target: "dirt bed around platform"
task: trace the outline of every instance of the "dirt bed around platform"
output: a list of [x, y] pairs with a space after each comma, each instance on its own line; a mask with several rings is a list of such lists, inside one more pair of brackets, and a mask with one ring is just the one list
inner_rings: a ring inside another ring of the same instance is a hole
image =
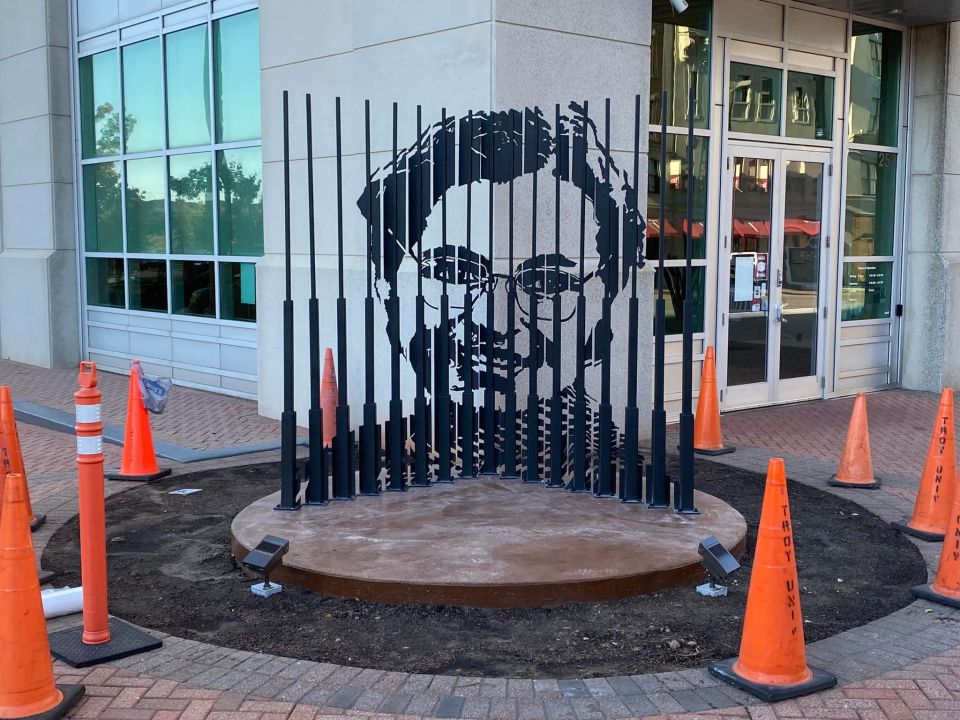
[[[287, 585], [282, 593], [265, 600], [250, 593], [251, 582], [230, 559], [230, 522], [244, 507], [278, 488], [278, 464], [223, 469], [176, 477], [115, 495], [106, 500], [110, 613], [145, 627], [227, 647], [318, 661], [403, 672], [534, 678], [578, 678], [626, 675], [696, 667], [737, 654], [764, 485], [764, 477], [698, 459], [697, 489], [715, 495], [735, 507], [748, 522], [747, 548], [726, 598], [710, 599], [697, 595], [693, 585], [620, 601], [520, 610], [491, 610], [436, 606], [389, 606], [357, 601], [330, 599]], [[911, 602], [910, 586], [926, 581], [926, 571], [919, 550], [886, 523], [853, 503], [799, 483], [788, 483], [807, 642], [823, 639], [891, 613]], [[59, 529], [47, 546], [42, 566], [58, 573], [58, 584], [79, 585], [79, 528], [76, 516]], [[169, 490], [202, 487], [202, 493], [172, 497]]]

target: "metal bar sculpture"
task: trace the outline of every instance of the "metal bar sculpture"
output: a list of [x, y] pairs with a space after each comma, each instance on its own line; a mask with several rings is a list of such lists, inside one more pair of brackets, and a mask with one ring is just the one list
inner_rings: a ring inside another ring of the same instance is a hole
[[[450, 270], [447, 237], [447, 188], [451, 181], [450, 173], [451, 167], [448, 155], [448, 125], [445, 107], [442, 111], [440, 146], [440, 158], [438, 169], [442, 175], [440, 182], [442, 207], [441, 212], [441, 225], [442, 243], [441, 266], [442, 292], [440, 302], [440, 330], [438, 334], [436, 351], [438, 355], [436, 379], [437, 388], [435, 429], [438, 454], [437, 482], [442, 483], [454, 482], [451, 474], [451, 404], [449, 392], [449, 370], [450, 356], [448, 276]], [[433, 264], [436, 273], [437, 264]]]
[[414, 475], [412, 486], [425, 487], [431, 484], [427, 474], [428, 447], [427, 438], [427, 410], [424, 389], [426, 381], [425, 362], [426, 350], [424, 318], [423, 276], [422, 272], [423, 222], [424, 218], [423, 197], [425, 188], [429, 188], [429, 181], [424, 182], [424, 166], [422, 152], [422, 119], [421, 106], [417, 105], [416, 181], [411, 206], [411, 241], [417, 240], [417, 294], [415, 307], [417, 340], [419, 347], [419, 356], [415, 361], [416, 384], [417, 388], [414, 404], [414, 433], [416, 445], [414, 460]]
[[352, 500], [355, 494], [354, 457], [354, 444], [350, 427], [350, 412], [347, 389], [348, 385], [346, 300], [344, 294], [343, 215], [342, 146], [340, 97], [336, 97], [336, 158], [338, 237], [338, 272], [339, 294], [337, 303], [338, 341], [338, 403], [336, 411], [336, 432], [333, 451], [334, 481], [334, 500]]
[[599, 497], [613, 497], [612, 409], [610, 403], [610, 336], [611, 286], [616, 280], [612, 248], [616, 238], [612, 227], [611, 214], [612, 189], [610, 167], [610, 101], [608, 97], [605, 107], [604, 178], [602, 192], [597, 192], [597, 198], [602, 200], [607, 227], [606, 240], [608, 244], [607, 260], [604, 267], [605, 279], [602, 302], [602, 316], [599, 337], [595, 342], [595, 352], [601, 364], [601, 397], [598, 411], [599, 417], [598, 459], [599, 465], [597, 482], [594, 488], [594, 494]]
[[555, 271], [552, 304], [552, 347], [551, 360], [553, 365], [550, 428], [550, 462], [546, 486], [552, 488], [562, 488], [565, 453], [563, 430], [563, 403], [561, 391], [561, 367], [562, 313], [560, 279], [561, 275], [560, 259], [561, 255], [561, 197], [562, 161], [565, 155], [561, 148], [564, 137], [562, 129], [560, 103], [555, 106], [555, 230]]
[[517, 300], [514, 261], [514, 177], [516, 173], [516, 161], [520, 161], [522, 170], [522, 152], [516, 152], [518, 141], [515, 112], [511, 111], [509, 133], [508, 230], [508, 276], [506, 287], [507, 319], [507, 356], [506, 360], [507, 380], [504, 402], [504, 467], [501, 477], [505, 479], [517, 479], [517, 425], [516, 416], [517, 408], [515, 354], [516, 321], [515, 314]]
[[375, 311], [372, 284], [374, 241], [374, 220], [373, 199], [374, 193], [371, 171], [370, 101], [365, 100], [365, 157], [367, 212], [365, 327], [365, 402], [363, 408], [363, 424], [361, 428], [359, 465], [360, 473], [360, 495], [379, 495], [380, 437], [375, 396], [375, 355], [374, 316]]
[[285, 263], [285, 286], [286, 292], [283, 308], [284, 343], [283, 352], [284, 374], [284, 404], [281, 416], [281, 496], [277, 510], [296, 510], [300, 508], [299, 491], [299, 474], [296, 461], [296, 414], [294, 408], [294, 334], [291, 271], [291, 235], [289, 145], [288, 92], [284, 90], [282, 105], [283, 109], [284, 177]]
[[389, 475], [388, 491], [405, 491], [403, 460], [403, 449], [405, 442], [403, 435], [403, 412], [400, 391], [400, 342], [399, 337], [400, 308], [397, 290], [399, 284], [397, 274], [398, 256], [400, 244], [400, 209], [399, 197], [401, 187], [398, 156], [398, 110], [397, 103], [393, 103], [393, 173], [392, 204], [392, 237], [384, 239], [384, 258], [387, 272], [392, 276], [394, 289], [388, 301], [388, 320], [391, 348], [391, 400], [389, 406], [389, 421], [387, 429], [387, 455]]
[[529, 296], [529, 384], [527, 400], [526, 441], [527, 456], [523, 483], [540, 483], [539, 471], [540, 441], [539, 417], [538, 374], [540, 354], [538, 337], [537, 258], [537, 179], [539, 167], [540, 139], [540, 116], [539, 107], [535, 106], [533, 113], [534, 133], [532, 137], [532, 152], [528, 151], [526, 155], [532, 158], [532, 214], [531, 247], [532, 279], [527, 283]]
[[307, 187], [308, 195], [310, 274], [311, 295], [308, 303], [309, 313], [310, 392], [309, 429], [309, 458], [307, 466], [308, 481], [305, 496], [305, 504], [310, 505], [325, 505], [329, 500], [327, 477], [326, 452], [323, 446], [323, 417], [320, 405], [320, 372], [319, 307], [316, 291], [316, 264], [314, 194], [311, 95], [307, 93], [306, 98]]
[[483, 418], [483, 455], [481, 475], [498, 475], [495, 386], [494, 371], [495, 340], [494, 259], [494, 200], [496, 176], [495, 172], [496, 142], [495, 128], [496, 112], [491, 108], [488, 116], [487, 153], [490, 179], [489, 184], [488, 217], [488, 253], [487, 258], [490, 264], [487, 276], [485, 346], [486, 367]]
[[472, 478], [477, 476], [474, 467], [474, 405], [473, 382], [473, 346], [472, 283], [474, 274], [472, 246], [472, 190], [474, 155], [474, 126], [472, 109], [468, 114], [467, 138], [461, 137], [461, 149], [464, 142], [468, 143], [466, 153], [468, 172], [466, 183], [466, 268], [464, 289], [463, 356], [463, 401], [461, 407], [462, 417], [458, 427], [460, 431], [461, 465], [460, 478]]
[[581, 149], [582, 153], [580, 200], [579, 275], [576, 311], [577, 318], [576, 335], [576, 368], [574, 416], [574, 423], [573, 476], [569, 488], [571, 492], [582, 493], [587, 491], [586, 481], [588, 473], [586, 440], [587, 436], [585, 382], [586, 308], [586, 300], [584, 294], [585, 272], [585, 208], [589, 167], [588, 156], [589, 102], [584, 100], [583, 108]]
[[666, 413], [664, 407], [665, 320], [664, 279], [665, 239], [665, 207], [667, 126], [666, 111], [668, 94], [663, 91], [661, 101], [662, 112], [660, 142], [661, 149], [659, 171], [659, 204], [657, 294], [655, 321], [654, 406], [652, 413], [652, 441], [651, 464], [647, 470], [647, 503], [650, 508], [662, 508], [669, 507], [669, 481], [666, 475]]
[[674, 508], [676, 512], [684, 514], [697, 514], [694, 504], [694, 450], [693, 446], [694, 418], [692, 411], [693, 301], [692, 282], [693, 229], [694, 165], [694, 141], [695, 89], [691, 86], [688, 99], [687, 180], [686, 235], [685, 255], [686, 259], [683, 309], [682, 382], [682, 406], [680, 418], [680, 471], [679, 486], [675, 493]]
[[[633, 266], [631, 276], [631, 294], [628, 313], [628, 323], [627, 404], [624, 417], [624, 450], [622, 460], [622, 473], [619, 485], [619, 493], [621, 502], [633, 503], [640, 502], [640, 487], [638, 475], [639, 435], [639, 411], [637, 407], [638, 321], [637, 274], [639, 270], [638, 260], [628, 264]], [[636, 196], [635, 216], [633, 219], [634, 241], [631, 246], [634, 253], [638, 255], [642, 246], [641, 231], [639, 185], [638, 181], [641, 105], [641, 96], [637, 94], [635, 104], [635, 139], [633, 173]], [[624, 233], [628, 232], [629, 223], [623, 222]]]

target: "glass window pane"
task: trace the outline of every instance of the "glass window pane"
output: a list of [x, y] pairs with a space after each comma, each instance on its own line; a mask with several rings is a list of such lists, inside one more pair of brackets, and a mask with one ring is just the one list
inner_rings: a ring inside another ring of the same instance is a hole
[[848, 154], [846, 193], [845, 242], [844, 252], [846, 256], [889, 256], [893, 254], [895, 233], [897, 156], [891, 153], [851, 150]]
[[215, 85], [216, 137], [218, 142], [230, 142], [259, 139], [261, 134], [260, 97], [259, 30], [258, 11], [254, 10], [215, 21], [213, 27], [215, 67]]
[[174, 148], [208, 144], [210, 140], [210, 108], [208, 28], [205, 24], [165, 35], [167, 131], [169, 147]]
[[123, 252], [121, 190], [121, 170], [119, 162], [101, 163], [84, 165], [82, 169], [83, 181], [83, 204], [85, 249], [90, 252]]
[[221, 305], [221, 319], [256, 321], [256, 288], [255, 267], [254, 263], [243, 263], [226, 262], [220, 264]]
[[86, 264], [87, 305], [120, 308], [124, 308], [124, 283], [123, 260], [119, 258], [87, 257]]
[[[662, 91], [668, 91], [667, 125], [687, 127], [688, 123], [689, 90], [692, 86], [696, 94], [695, 114], [695, 128], [709, 128], [709, 109], [712, 0], [692, 0], [682, 16], [677, 16], [668, 0], [654, 0], [651, 50], [650, 105], [650, 123], [659, 126], [661, 119]], [[683, 25], [672, 24], [682, 19]]]
[[136, 160], [126, 161], [127, 252], [132, 253], [163, 253], [166, 249], [164, 206], [164, 160], [161, 156]]
[[167, 312], [167, 282], [166, 260], [148, 260], [130, 259], [128, 263], [129, 277], [129, 297], [131, 310], [144, 310], [162, 312]]
[[213, 317], [215, 314], [214, 265], [213, 261], [171, 261], [172, 296], [173, 310], [175, 314], [195, 315]]
[[880, 319], [891, 317], [891, 293], [893, 269], [893, 262], [855, 262], [844, 263], [843, 277], [841, 321]]
[[169, 170], [171, 254], [214, 254], [213, 234], [213, 191], [212, 187], [211, 152], [169, 156]]
[[788, 104], [786, 134], [790, 137], [829, 141], [833, 139], [833, 110], [834, 78], [801, 72], [789, 71], [788, 76]]
[[[686, 259], [686, 221], [688, 188], [687, 137], [682, 135], [668, 135], [667, 160], [667, 181], [665, 187], [665, 259]], [[705, 259], [705, 236], [708, 172], [708, 138], [697, 136], [694, 142], [693, 259]], [[648, 161], [647, 237], [646, 258], [655, 261], [659, 256], [659, 210], [661, 183], [660, 162], [660, 133], [650, 133]]]
[[252, 147], [218, 151], [217, 158], [219, 213], [219, 251], [221, 255], [262, 256], [263, 250], [262, 165], [261, 147]]
[[893, 146], [898, 144], [899, 97], [902, 44], [902, 31], [878, 27], [855, 21], [853, 27], [849, 115], [850, 141], [856, 143]]
[[125, 152], [132, 153], [160, 150], [163, 144], [160, 38], [153, 38], [145, 41], [125, 46], [122, 51], [125, 128]]
[[730, 114], [729, 129], [734, 132], [739, 132], [766, 135], [780, 135], [780, 117], [782, 82], [782, 70], [737, 62], [730, 62]]
[[120, 129], [119, 125], [120, 93], [116, 49], [81, 58], [79, 62], [81, 133], [82, 158], [89, 158], [120, 155]]
[[[665, 317], [666, 335], [677, 335], [683, 333], [683, 304], [685, 296], [686, 268], [672, 266], [664, 268], [664, 281]], [[704, 332], [704, 283], [706, 267], [702, 266], [693, 266], [692, 270], [693, 286], [693, 314], [694, 320], [692, 332], [697, 333]], [[657, 274], [654, 278], [654, 303], [658, 296]]]

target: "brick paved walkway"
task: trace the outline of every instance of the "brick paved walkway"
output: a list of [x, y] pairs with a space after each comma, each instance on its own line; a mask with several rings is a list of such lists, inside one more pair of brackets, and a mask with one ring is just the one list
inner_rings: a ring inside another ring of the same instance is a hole
[[[70, 717], [82, 718], [238, 720], [312, 719], [324, 717], [393, 718], [449, 717], [514, 720], [601, 720], [624, 717], [664, 716], [752, 718], [756, 720], [795, 718], [843, 720], [960, 720], [960, 612], [920, 601], [875, 622], [808, 646], [808, 661], [838, 674], [842, 687], [795, 701], [766, 705], [699, 670], [624, 677], [577, 680], [517, 680], [421, 675], [367, 670], [270, 656], [166, 636], [163, 649], [82, 672], [55, 663], [58, 682], [83, 681], [89, 694]], [[900, 448], [920, 448], [921, 465], [937, 399], [923, 394], [893, 393], [868, 397], [875, 458], [884, 491], [868, 492], [828, 488], [825, 483], [835, 467], [852, 400], [842, 400], [724, 416], [725, 431], [736, 434], [739, 451], [714, 461], [761, 472], [774, 452], [785, 457], [789, 477], [855, 500], [885, 519], [900, 519], [909, 512], [916, 489], [916, 458], [898, 458], [887, 446], [896, 437]], [[29, 480], [35, 508], [48, 514], [48, 524], [33, 536], [39, 553], [55, 530], [77, 512], [76, 481], [68, 462], [50, 463], [64, 471], [40, 473], [40, 450]], [[276, 452], [176, 467], [175, 473], [201, 471], [206, 467], [277, 459]], [[765, 427], [781, 433], [794, 414], [811, 419], [816, 413], [813, 407], [825, 412], [822, 420], [793, 424], [791, 432], [774, 443], [750, 428]], [[73, 437], [53, 432], [49, 452], [73, 459]], [[935, 568], [940, 546], [918, 542], [929, 569]], [[48, 622], [51, 631], [80, 622], [77, 615]], [[21, 433], [40, 444], [48, 431], [21, 428]], [[107, 482], [108, 495], [130, 486]], [[807, 457], [782, 452], [789, 435], [792, 450]], [[9, 368], [0, 363], [0, 383]], [[834, 439], [823, 439], [830, 426]]]

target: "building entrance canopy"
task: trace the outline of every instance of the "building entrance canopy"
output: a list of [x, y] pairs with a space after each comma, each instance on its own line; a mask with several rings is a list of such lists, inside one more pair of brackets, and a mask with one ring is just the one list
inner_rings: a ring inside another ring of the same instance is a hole
[[947, 22], [960, 21], [960, 0], [809, 0], [812, 5], [874, 18], [913, 27]]

